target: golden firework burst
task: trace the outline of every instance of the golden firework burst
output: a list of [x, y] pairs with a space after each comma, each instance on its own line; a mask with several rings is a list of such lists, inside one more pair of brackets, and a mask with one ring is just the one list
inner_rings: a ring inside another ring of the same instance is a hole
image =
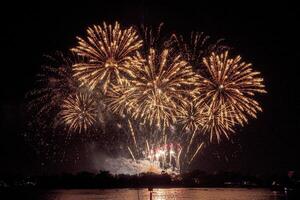
[[247, 115], [249, 115], [256, 118], [257, 112], [262, 110], [258, 102], [252, 97], [257, 93], [266, 93], [265, 87], [263, 83], [263, 78], [260, 77], [260, 72], [253, 71], [251, 63], [248, 64], [242, 61], [241, 57], [237, 55], [234, 59], [228, 57], [228, 50], [226, 52], [219, 54], [212, 53], [210, 57], [202, 59], [207, 72], [202, 75], [198, 90], [200, 94], [199, 98], [206, 102], [212, 110], [217, 109], [222, 106], [230, 107], [231, 111], [235, 112], [235, 120], [239, 122], [242, 126], [244, 122], [247, 122]]
[[120, 25], [117, 21], [114, 26], [110, 24], [103, 23], [103, 26], [97, 25], [87, 28], [87, 37], [85, 40], [77, 36], [78, 41], [78, 45], [71, 50], [77, 54], [86, 58], [87, 62], [76, 63], [73, 67], [75, 73], [74, 76], [78, 78], [82, 83], [86, 83], [93, 90], [97, 85], [101, 85], [101, 87], [105, 93], [110, 82], [119, 80], [121, 75], [130, 71], [125, 63], [129, 61], [131, 57], [142, 45], [142, 40], [140, 40], [135, 29], [131, 27], [127, 29], [121, 29]]
[[97, 105], [92, 96], [92, 95], [86, 92], [80, 92], [78, 93], [73, 95], [69, 95], [63, 102], [61, 108], [61, 110], [58, 116], [59, 123], [63, 123], [67, 128], [70, 131], [77, 132], [81, 133], [82, 131], [86, 131], [96, 123], [97, 113]]
[[168, 126], [172, 122], [176, 121], [176, 113], [178, 110], [178, 106], [184, 102], [189, 95], [190, 97], [192, 89], [197, 85], [197, 76], [193, 71], [191, 66], [179, 56], [175, 57], [169, 54], [169, 49], [164, 49], [161, 54], [157, 54], [156, 50], [151, 48], [147, 59], [142, 65], [132, 70], [132, 87], [128, 90], [129, 99], [135, 107], [131, 112], [133, 117], [142, 119], [152, 124]]

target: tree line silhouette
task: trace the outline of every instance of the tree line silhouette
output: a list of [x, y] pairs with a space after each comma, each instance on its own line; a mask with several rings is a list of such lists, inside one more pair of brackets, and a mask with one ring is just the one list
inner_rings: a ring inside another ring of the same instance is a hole
[[143, 173], [135, 175], [130, 175], [122, 174], [114, 175], [107, 171], [100, 171], [96, 174], [84, 171], [76, 174], [66, 173], [58, 175], [48, 175], [25, 177], [24, 176], [4, 177], [0, 178], [0, 188], [9, 187], [31, 187], [45, 189], [60, 189], [83, 188], [124, 188], [171, 187], [273, 187], [275, 182], [277, 187], [283, 187], [299, 183], [299, 180], [295, 174], [291, 176], [288, 174], [261, 176], [262, 175], [244, 175], [240, 173], [220, 171], [222, 172], [209, 173], [198, 170], [178, 175], [174, 174], [168, 174], [164, 172], [160, 174], [148, 173]]

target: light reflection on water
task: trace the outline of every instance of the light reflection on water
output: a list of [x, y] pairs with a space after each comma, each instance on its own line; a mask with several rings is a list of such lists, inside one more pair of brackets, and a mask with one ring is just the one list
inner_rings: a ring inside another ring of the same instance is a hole
[[[227, 189], [219, 188], [200, 188], [194, 189], [179, 188], [171, 189], [153, 189], [153, 200], [220, 200], [290, 200], [283, 193], [273, 192], [267, 189], [251, 189], [225, 188]], [[149, 193], [147, 189], [112, 189], [108, 190], [59, 190], [48, 192], [40, 196], [38, 200], [149, 200]]]

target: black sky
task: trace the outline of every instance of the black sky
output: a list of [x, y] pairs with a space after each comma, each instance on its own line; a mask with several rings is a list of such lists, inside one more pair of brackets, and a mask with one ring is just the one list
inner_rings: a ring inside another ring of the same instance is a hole
[[[222, 164], [223, 169], [261, 172], [270, 171], [282, 171], [290, 169], [300, 170], [298, 155], [300, 148], [299, 138], [300, 130], [299, 66], [300, 55], [299, 46], [299, 24], [300, 10], [298, 6], [289, 3], [264, 5], [260, 4], [238, 3], [231, 5], [207, 5], [185, 1], [166, 3], [150, 1], [131, 2], [103, 1], [90, 2], [56, 3], [52, 1], [40, 3], [11, 3], [2, 7], [1, 18], [1, 73], [0, 84], [1, 88], [0, 109], [1, 126], [0, 141], [0, 173], [25, 173], [38, 167], [35, 162], [36, 156], [32, 147], [25, 142], [22, 133], [23, 114], [24, 108], [23, 104], [25, 92], [32, 88], [37, 74], [43, 61], [43, 55], [52, 53], [57, 50], [66, 50], [75, 45], [75, 36], [85, 34], [85, 29], [90, 25], [100, 23], [104, 21], [112, 22], [118, 19], [123, 25], [128, 25], [144, 23], [154, 25], [164, 22], [168, 30], [186, 34], [193, 30], [202, 31], [216, 38], [222, 38], [248, 61], [252, 62], [256, 70], [261, 71], [264, 77], [268, 93], [259, 98], [265, 112], [259, 114], [257, 120], [250, 120], [250, 123], [240, 130], [238, 135], [241, 146], [238, 158]], [[221, 166], [212, 156], [203, 156], [196, 164], [206, 169], [217, 169]]]

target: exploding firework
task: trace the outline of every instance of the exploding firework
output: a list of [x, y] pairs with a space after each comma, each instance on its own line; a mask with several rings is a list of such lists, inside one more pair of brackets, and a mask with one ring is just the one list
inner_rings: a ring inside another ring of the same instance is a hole
[[62, 104], [60, 114], [59, 112], [58, 117], [59, 123], [63, 123], [66, 128], [70, 131], [77, 132], [81, 133], [82, 131], [86, 131], [91, 127], [95, 125], [97, 118], [97, 105], [92, 95], [86, 92], [80, 92], [79, 94], [71, 95], [64, 100]]
[[136, 119], [142, 119], [144, 122], [147, 121], [151, 124], [169, 126], [171, 122], [174, 122], [176, 117], [176, 113], [178, 109], [178, 105], [186, 100], [189, 95], [191, 95], [190, 90], [191, 87], [195, 87], [197, 83], [197, 75], [192, 71], [192, 67], [182, 60], [180, 56], [172, 57], [166, 48], [159, 56], [154, 49], [151, 49], [147, 60], [142, 67], [136, 68], [133, 72], [132, 77], [133, 75], [132, 86], [128, 92], [129, 98], [132, 104], [136, 106], [134, 110], [132, 110], [132, 116]]
[[38, 76], [37, 87], [26, 95], [30, 100], [29, 104], [29, 108], [36, 113], [38, 119], [45, 117], [52, 116], [52, 117], [56, 115], [58, 111], [62, 101], [71, 93], [77, 91], [79, 85], [76, 79], [73, 78], [72, 73], [72, 65], [82, 60], [82, 58], [72, 54], [65, 55], [61, 53], [57, 53], [54, 57], [48, 56], [48, 64], [42, 67], [42, 72]]
[[144, 54], [149, 54], [149, 50], [152, 48], [158, 50], [156, 51], [160, 51], [166, 48], [169, 48], [171, 43], [170, 41], [171, 41], [169, 36], [167, 33], [167, 37], [164, 33], [164, 23], [160, 23], [157, 27], [153, 26], [142, 25], [139, 30], [139, 32], [143, 41], [143, 47], [142, 49]]
[[130, 101], [128, 92], [132, 86], [130, 81], [126, 79], [121, 79], [119, 84], [111, 84], [111, 86], [112, 87], [108, 88], [106, 95], [105, 102], [112, 112], [116, 113], [122, 116], [126, 114], [130, 113], [131, 110], [134, 109], [134, 106], [133, 106], [131, 101]]
[[180, 107], [179, 111], [178, 120], [179, 124], [183, 125], [182, 130], [185, 131], [192, 133], [186, 138], [190, 138], [188, 140], [186, 153], [188, 154], [191, 146], [194, 140], [197, 133], [202, 129], [203, 125], [203, 119], [204, 111], [203, 102], [193, 100], [195, 101], [185, 102], [184, 106]]
[[186, 105], [180, 109], [180, 114], [178, 117], [178, 122], [182, 124], [183, 129], [191, 133], [187, 149], [187, 153], [189, 153], [189, 150], [195, 137], [198, 132], [204, 133], [208, 133], [210, 136], [210, 141], [212, 141], [215, 137], [219, 143], [221, 135], [225, 135], [228, 139], [230, 133], [234, 132], [235, 118], [236, 114], [230, 107], [225, 104], [221, 104], [220, 106], [216, 107], [211, 107], [201, 100], [198, 102], [196, 98], [194, 101], [186, 103]]
[[227, 51], [218, 55], [214, 53], [209, 57], [202, 60], [207, 70], [207, 75], [203, 75], [198, 88], [200, 94], [200, 98], [207, 103], [212, 110], [219, 110], [219, 107], [226, 105], [233, 112], [235, 112], [235, 119], [243, 126], [243, 122], [247, 122], [246, 114], [256, 118], [257, 111], [263, 111], [257, 101], [252, 98], [257, 93], [266, 93], [265, 87], [263, 83], [263, 78], [259, 77], [260, 73], [252, 70], [252, 64], [248, 64], [242, 61], [240, 55], [232, 59], [228, 57], [228, 51]]
[[188, 102], [185, 102], [183, 106], [179, 108], [178, 122], [183, 125], [183, 128], [181, 129], [192, 132], [200, 129], [203, 124], [202, 122], [203, 118], [203, 102], [199, 101], [192, 101]]
[[233, 128], [236, 123], [235, 122], [236, 113], [233, 111], [231, 107], [225, 104], [223, 104], [218, 107], [209, 107], [208, 105], [204, 105], [204, 107], [202, 117], [202, 131], [209, 134], [210, 140], [211, 142], [215, 137], [219, 143], [220, 142], [221, 136], [224, 135], [229, 139], [229, 134], [235, 132]]
[[223, 44], [223, 40], [222, 39], [215, 41], [213, 41], [210, 37], [206, 35], [202, 32], [201, 33], [197, 32], [192, 32], [189, 38], [185, 38], [183, 35], [179, 35], [173, 34], [170, 39], [169, 43], [173, 50], [180, 53], [185, 60], [189, 62], [195, 69], [201, 71], [202, 69], [202, 62], [203, 58], [208, 56], [213, 52], [221, 52], [229, 48]]
[[131, 60], [131, 56], [142, 46], [142, 42], [139, 38], [135, 30], [131, 27], [127, 29], [121, 29], [120, 25], [117, 21], [114, 26], [103, 23], [103, 26], [96, 25], [87, 29], [87, 39], [85, 40], [77, 36], [78, 42], [78, 46], [70, 50], [77, 54], [86, 58], [88, 62], [82, 62], [78, 63], [73, 66], [75, 72], [74, 76], [78, 78], [83, 83], [84, 83], [90, 87], [90, 89], [94, 89], [97, 85], [101, 85], [102, 90], [105, 93], [110, 82], [117, 80], [116, 83], [121, 78], [120, 76], [125, 73], [130, 73], [130, 70], [125, 63]]

